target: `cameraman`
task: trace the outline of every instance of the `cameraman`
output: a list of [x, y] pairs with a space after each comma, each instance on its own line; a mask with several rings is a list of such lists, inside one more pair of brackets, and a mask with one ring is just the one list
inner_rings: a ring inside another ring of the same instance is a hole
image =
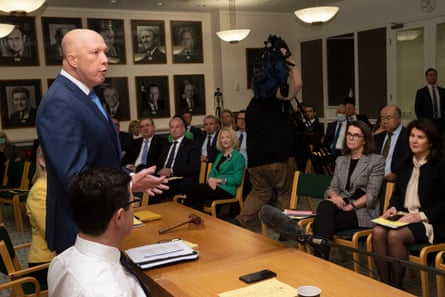
[[[277, 201], [278, 207], [282, 209], [289, 207], [291, 187], [294, 171], [296, 167], [294, 155], [296, 130], [292, 119], [290, 102], [296, 95], [302, 87], [301, 75], [295, 66], [295, 62], [285, 42], [276, 36], [270, 35], [260, 60], [255, 66], [252, 84], [254, 91], [254, 95], [249, 104], [246, 111], [247, 151], [248, 159], [248, 168], [252, 189], [245, 201], [240, 213], [232, 222], [253, 230], [258, 220], [258, 213], [262, 206]], [[276, 77], [283, 77], [282, 85], [276, 81]], [[273, 73], [269, 71], [272, 65]], [[268, 86], [267, 92], [263, 86]], [[278, 67], [280, 62], [283, 67]]]

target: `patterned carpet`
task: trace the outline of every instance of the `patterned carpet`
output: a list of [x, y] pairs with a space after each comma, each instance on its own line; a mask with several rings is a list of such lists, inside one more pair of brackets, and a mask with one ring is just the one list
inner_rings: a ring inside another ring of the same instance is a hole
[[[17, 233], [12, 213], [12, 210], [10, 206], [1, 206], [4, 219], [4, 223], [14, 244], [19, 244], [29, 242], [31, 237], [30, 227], [25, 213], [22, 214], [25, 220], [25, 233]], [[406, 291], [416, 296], [420, 296], [421, 292], [419, 273], [415, 271], [414, 278], [407, 272], [404, 283], [404, 287]], [[350, 252], [347, 252], [348, 258], [346, 262], [341, 261], [339, 250], [335, 248], [332, 248], [330, 260], [339, 265], [352, 269], [352, 258]], [[434, 297], [437, 296], [435, 277], [434, 275], [430, 274], [430, 297]], [[27, 267], [27, 249], [23, 250], [18, 252], [18, 256], [22, 267]], [[361, 260], [362, 268], [362, 273], [366, 275], [368, 274], [366, 261], [364, 255]], [[0, 272], [0, 283], [8, 281], [8, 277]], [[8, 291], [0, 291], [0, 297], [10, 296]], [[278, 236], [271, 231], [269, 236], [273, 238], [278, 238]], [[296, 246], [296, 242], [284, 242], [291, 246]], [[303, 202], [299, 205], [304, 209], [306, 208]], [[257, 228], [257, 232], [260, 232], [261, 228]], [[375, 296], [379, 296], [377, 292]], [[444, 295], [439, 297], [445, 297]]]

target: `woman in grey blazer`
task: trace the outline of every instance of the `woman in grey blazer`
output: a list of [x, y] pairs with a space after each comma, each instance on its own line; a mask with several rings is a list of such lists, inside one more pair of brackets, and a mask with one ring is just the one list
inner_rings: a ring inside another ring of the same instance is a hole
[[[381, 208], [378, 196], [383, 179], [385, 162], [383, 156], [376, 154], [376, 151], [372, 133], [368, 125], [361, 121], [354, 121], [349, 124], [343, 146], [343, 154], [336, 159], [335, 171], [331, 183], [325, 193], [325, 200], [320, 203], [317, 209], [316, 216], [313, 225], [313, 230], [314, 236], [328, 239], [332, 239], [334, 234], [337, 230], [361, 227], [373, 227], [371, 220], [379, 216]], [[314, 255], [328, 259], [329, 255], [329, 247], [319, 247], [314, 250]]]

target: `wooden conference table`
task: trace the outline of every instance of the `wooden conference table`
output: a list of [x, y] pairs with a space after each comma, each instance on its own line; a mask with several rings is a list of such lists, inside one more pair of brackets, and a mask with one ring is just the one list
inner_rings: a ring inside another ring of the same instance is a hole
[[[135, 227], [121, 245], [122, 250], [173, 238], [180, 238], [198, 244], [200, 259], [141, 271], [141, 275], [151, 290], [154, 296], [173, 296], [184, 297], [201, 296], [205, 297], [216, 296], [220, 293], [248, 286], [237, 278], [241, 275], [264, 269], [269, 269], [277, 273], [277, 279], [295, 288], [304, 285], [313, 285], [321, 288], [323, 296], [335, 297], [344, 296], [413, 296], [405, 292], [401, 291], [370, 278], [285, 245], [279, 242], [189, 208], [175, 202], [169, 202], [148, 206], [148, 209], [162, 215], [162, 219], [150, 222], [140, 227]], [[160, 235], [157, 231], [164, 227], [170, 226], [187, 219], [190, 212], [199, 215], [204, 221], [204, 225], [201, 229], [192, 225], [184, 225]]]

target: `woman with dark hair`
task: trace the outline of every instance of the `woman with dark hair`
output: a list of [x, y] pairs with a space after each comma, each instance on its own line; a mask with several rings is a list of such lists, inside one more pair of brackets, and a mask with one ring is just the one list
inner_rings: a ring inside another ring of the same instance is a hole
[[[328, 188], [325, 193], [325, 200], [320, 203], [316, 212], [317, 213], [313, 225], [313, 232], [314, 236], [328, 239], [332, 239], [336, 231], [344, 229], [363, 227], [371, 228], [374, 224], [370, 221], [380, 215], [380, 202], [378, 197], [384, 174], [384, 168], [385, 162], [383, 156], [376, 154], [372, 133], [368, 125], [361, 121], [354, 121], [349, 124], [343, 146], [343, 155], [338, 157], [336, 160], [334, 175]], [[329, 247], [322, 246], [314, 249], [314, 255], [327, 259], [329, 258]]]
[[[379, 225], [373, 228], [373, 249], [375, 253], [403, 260], [408, 260], [409, 254], [407, 246], [416, 243], [432, 243], [445, 241], [445, 173], [445, 161], [442, 150], [443, 144], [441, 134], [434, 122], [427, 119], [419, 119], [410, 123], [407, 129], [410, 154], [408, 158], [399, 165], [394, 192], [389, 203], [388, 209], [384, 213], [382, 217], [386, 218], [395, 215], [400, 211], [406, 213], [398, 220], [409, 224], [401, 228], [393, 230]], [[381, 280], [396, 287], [401, 288], [406, 268], [396, 263], [390, 263], [382, 259], [376, 258], [375, 261]]]

